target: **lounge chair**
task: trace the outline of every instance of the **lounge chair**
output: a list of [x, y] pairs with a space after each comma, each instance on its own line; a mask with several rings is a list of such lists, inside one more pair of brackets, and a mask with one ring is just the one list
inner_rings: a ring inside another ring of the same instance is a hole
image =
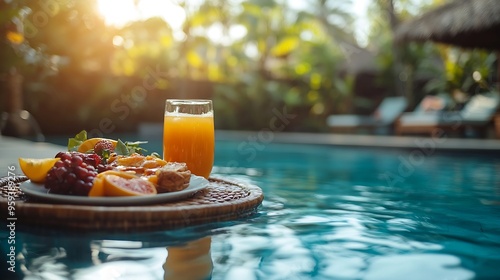
[[400, 117], [396, 122], [396, 134], [400, 134], [401, 123], [410, 124], [415, 122], [419, 122], [425, 119], [432, 119], [441, 114], [447, 109], [451, 106], [451, 99], [447, 97], [443, 96], [438, 96], [426, 95], [420, 102], [415, 109], [411, 112], [403, 113]]
[[477, 130], [481, 130], [481, 134], [484, 134], [487, 127], [492, 121], [500, 104], [500, 99], [497, 93], [491, 93], [489, 94], [478, 94], [474, 96], [467, 102], [462, 110], [453, 112], [438, 111], [430, 114], [410, 115], [402, 115], [396, 125], [396, 135], [411, 134], [427, 134], [432, 136], [435, 133], [440, 131], [447, 132], [455, 132], [463, 136], [466, 129], [471, 128]]
[[368, 130], [373, 133], [381, 133], [388, 134], [393, 128], [394, 123], [398, 117], [402, 114], [407, 107], [407, 100], [403, 97], [386, 97], [372, 114], [367, 116], [359, 115], [332, 115], [327, 118], [327, 124], [333, 132], [350, 132], [362, 129]]

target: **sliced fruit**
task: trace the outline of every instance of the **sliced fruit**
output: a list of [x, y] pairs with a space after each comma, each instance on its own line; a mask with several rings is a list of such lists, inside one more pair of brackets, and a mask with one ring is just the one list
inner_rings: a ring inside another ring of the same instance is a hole
[[113, 147], [116, 147], [117, 143], [117, 141], [115, 140], [103, 138], [91, 138], [86, 140], [78, 147], [77, 151], [83, 153], [85, 153], [90, 150], [94, 149], [94, 147], [98, 142], [102, 140], [106, 140], [110, 141], [113, 145]]
[[110, 175], [114, 175], [126, 178], [136, 178], [138, 177], [134, 175], [136, 174], [132, 172], [121, 171], [113, 170], [108, 170], [103, 172], [102, 172], [97, 175], [96, 178], [101, 178], [102, 180], [105, 176]]
[[165, 166], [167, 163], [167, 162], [161, 159], [150, 156], [146, 156], [144, 162], [142, 163], [142, 167], [149, 169], [157, 168]]
[[125, 178], [133, 178], [137, 177], [132, 174], [125, 172], [117, 171], [113, 170], [110, 170], [99, 173], [94, 180], [93, 185], [88, 195], [88, 196], [95, 197], [99, 197], [106, 196], [105, 192], [104, 191], [105, 188], [104, 177], [108, 175], [114, 175], [121, 176]]
[[89, 192], [88, 196], [93, 197], [100, 197], [105, 196], [104, 191], [104, 180], [101, 178], [97, 178], [97, 176], [94, 180], [93, 185], [90, 191]]
[[23, 158], [19, 158], [19, 163], [20, 167], [24, 174], [26, 176], [33, 182], [37, 183], [41, 183], [45, 182], [46, 177], [49, 171], [60, 158], [45, 158], [41, 159]]
[[104, 186], [104, 196], [133, 196], [154, 195], [157, 193], [155, 185], [149, 181], [143, 179], [129, 173], [113, 171], [101, 176], [99, 179], [103, 178]]
[[145, 159], [145, 156], [138, 154], [137, 155], [136, 153], [129, 156], [118, 156], [116, 159], [116, 161], [118, 165], [127, 166], [141, 166]]
[[155, 187], [158, 183], [158, 176], [156, 175], [152, 175], [147, 177], [146, 177], [148, 181], [149, 181], [155, 185]]

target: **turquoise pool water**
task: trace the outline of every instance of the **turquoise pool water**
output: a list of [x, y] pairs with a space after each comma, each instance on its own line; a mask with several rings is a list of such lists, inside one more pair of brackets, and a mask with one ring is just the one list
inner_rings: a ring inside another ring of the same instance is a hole
[[[262, 279], [500, 279], [500, 161], [497, 156], [400, 150], [353, 148], [339, 148], [324, 146], [217, 141], [214, 175], [259, 185], [265, 193], [265, 199], [257, 214], [242, 220], [204, 225], [180, 230], [121, 234], [58, 231], [48, 229], [26, 228], [18, 229], [16, 239], [23, 247], [18, 263], [25, 272], [17, 276], [28, 275], [27, 279]], [[1, 232], [3, 251], [7, 232], [3, 228]], [[159, 147], [150, 142], [149, 151], [161, 151]]]

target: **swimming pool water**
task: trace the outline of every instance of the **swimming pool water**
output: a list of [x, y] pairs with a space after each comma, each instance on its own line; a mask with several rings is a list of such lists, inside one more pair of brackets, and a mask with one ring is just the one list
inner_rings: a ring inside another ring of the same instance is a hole
[[[383, 149], [347, 148], [303, 145], [217, 141], [214, 175], [259, 185], [265, 193], [265, 200], [254, 216], [242, 220], [204, 225], [180, 230], [121, 234], [76, 232], [29, 228], [18, 229], [16, 238], [22, 251], [17, 260], [28, 279], [332, 279], [500, 279], [500, 161], [496, 156]], [[1, 229], [2, 249], [5, 250], [7, 231]], [[149, 149], [159, 149], [153, 145]]]

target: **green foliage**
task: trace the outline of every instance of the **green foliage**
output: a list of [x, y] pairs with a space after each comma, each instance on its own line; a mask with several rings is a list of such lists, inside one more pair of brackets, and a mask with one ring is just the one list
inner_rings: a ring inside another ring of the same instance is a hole
[[[488, 52], [481, 50], [464, 50], [456, 48], [441, 46], [441, 55], [444, 71], [441, 71], [428, 82], [425, 89], [429, 92], [446, 93], [450, 94], [457, 90], [470, 95], [481, 89], [486, 90], [490, 90], [491, 86], [487, 81], [491, 76], [496, 58], [495, 53]], [[479, 73], [478, 80], [474, 79], [473, 75], [475, 72]]]
[[68, 146], [67, 144], [68, 151], [77, 151], [79, 146], [86, 140], [87, 140], [87, 132], [84, 130], [82, 130], [72, 138], [69, 138], [68, 141]]
[[[487, 80], [491, 77], [495, 57], [494, 53], [477, 50], [464, 50], [431, 42], [421, 43], [411, 43], [395, 45], [393, 41], [393, 31], [387, 19], [390, 12], [390, 1], [395, 5], [394, 16], [400, 21], [408, 20], [417, 15], [439, 4], [443, 4], [443, 0], [429, 0], [419, 3], [415, 0], [379, 0], [374, 2], [370, 15], [372, 23], [372, 29], [369, 35], [371, 47], [378, 49], [377, 61], [382, 69], [378, 78], [380, 83], [384, 85], [392, 92], [398, 92], [398, 85], [404, 89], [401, 93], [410, 98], [409, 102], [415, 104], [426, 94], [445, 94], [450, 95], [457, 90], [468, 95], [473, 94], [479, 89], [487, 87]], [[476, 71], [481, 74], [481, 80], [475, 81], [472, 74]], [[424, 87], [417, 87], [423, 83]]]
[[[25, 40], [14, 49], [12, 43], [0, 45], [3, 73], [13, 64], [23, 71], [26, 108], [43, 120], [42, 126], [46, 132], [64, 132], [69, 129], [98, 128], [103, 119], [109, 119], [114, 130], [133, 130], [140, 121], [161, 121], [164, 99], [193, 97], [214, 98], [217, 127], [227, 129], [267, 129], [275, 111], [284, 109], [298, 116], [283, 129], [293, 131], [326, 131], [325, 119], [329, 114], [350, 113], [350, 105], [359, 101], [353, 94], [356, 78], [342, 72], [342, 66], [349, 62], [345, 52], [345, 46], [357, 46], [353, 14], [349, 10], [351, 1], [310, 0], [299, 10], [286, 0], [267, 1], [257, 0], [239, 1], [207, 0], [202, 2], [182, 1], [176, 2], [185, 11], [186, 19], [180, 30], [174, 30], [162, 17], [136, 21], [120, 27], [107, 26], [96, 10], [96, 1], [57, 1], [57, 10], [41, 6], [44, 1], [1, 1], [0, 25], [8, 27], [13, 18], [23, 18]], [[410, 44], [395, 50], [392, 39], [392, 32], [386, 12], [387, 0], [379, 0], [369, 14], [372, 28], [369, 38], [369, 49], [377, 51], [377, 58], [382, 70], [379, 74], [381, 84], [392, 93], [396, 87], [394, 65], [400, 60], [402, 73], [408, 88], [412, 88], [415, 81], [433, 78], [427, 85], [428, 92], [444, 91], [457, 86], [465, 90], [471, 87], [471, 71], [478, 71], [484, 77], [488, 77], [491, 67], [492, 56], [481, 54], [460, 55], [460, 59], [451, 63], [434, 44]], [[395, 1], [397, 15], [400, 19], [409, 18], [420, 11], [416, 0]], [[47, 21], [37, 23], [35, 15], [40, 19], [43, 13]], [[446, 67], [442, 66], [440, 57], [444, 57]], [[210, 35], [216, 29], [218, 36]], [[208, 81], [211, 86], [202, 86]], [[60, 128], [64, 131], [50, 131]]]

